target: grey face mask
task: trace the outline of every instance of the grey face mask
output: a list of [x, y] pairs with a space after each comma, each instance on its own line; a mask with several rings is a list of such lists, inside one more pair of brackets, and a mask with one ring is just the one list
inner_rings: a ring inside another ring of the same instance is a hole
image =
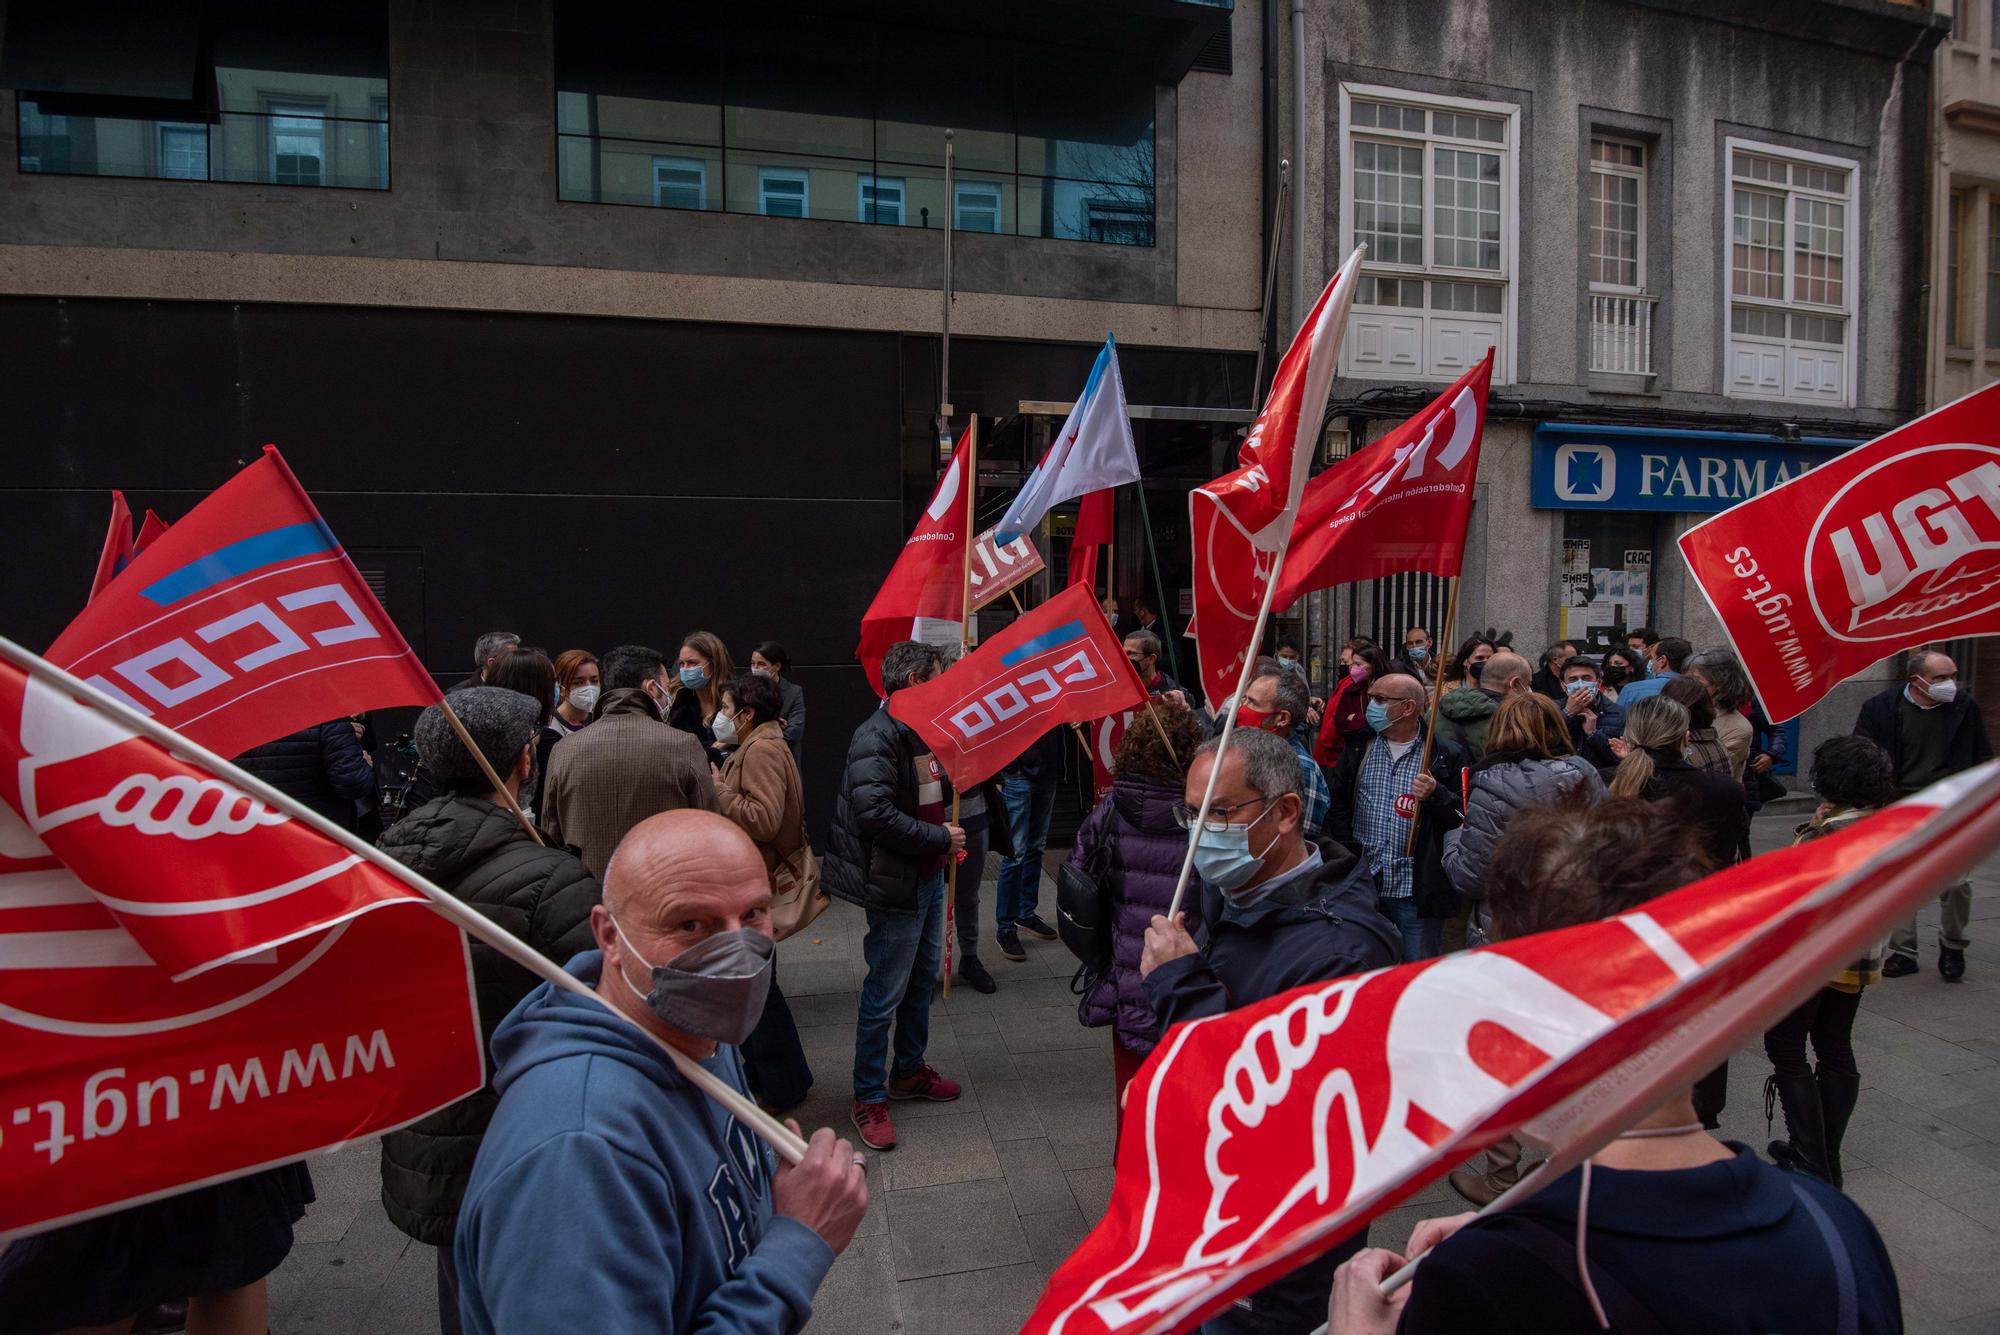
[[660, 1020], [676, 1030], [725, 1043], [740, 1046], [755, 1028], [765, 1004], [771, 982], [775, 943], [769, 935], [748, 928], [714, 934], [662, 964], [651, 964], [638, 952], [614, 917], [614, 928], [632, 955], [651, 969], [652, 990], [644, 994], [620, 971], [621, 979], [631, 991], [645, 1001]]

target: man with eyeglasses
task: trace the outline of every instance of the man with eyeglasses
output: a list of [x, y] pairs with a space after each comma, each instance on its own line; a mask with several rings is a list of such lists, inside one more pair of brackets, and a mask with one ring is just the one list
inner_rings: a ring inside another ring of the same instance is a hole
[[[1273, 733], [1238, 727], [1224, 756], [1207, 822], [1192, 837], [1200, 880], [1200, 921], [1191, 936], [1183, 915], [1152, 917], [1139, 964], [1145, 993], [1162, 1027], [1255, 1004], [1294, 987], [1394, 965], [1399, 959], [1396, 929], [1378, 912], [1373, 882], [1356, 855], [1336, 845], [1307, 840], [1303, 826], [1300, 768], [1293, 748]], [[1310, 1329], [1320, 1321], [1335, 1266], [1366, 1244], [1365, 1227], [1304, 1266], [1212, 1318], [1199, 1329], [1206, 1335]], [[1184, 827], [1192, 825], [1216, 762], [1218, 740], [1210, 739], [1197, 750], [1176, 815]]]
[[[1444, 922], [1458, 911], [1459, 897], [1443, 868], [1443, 837], [1461, 823], [1460, 776], [1470, 761], [1465, 751], [1440, 734], [1425, 766], [1422, 719], [1427, 693], [1413, 677], [1391, 673], [1377, 679], [1368, 686], [1366, 714], [1373, 733], [1366, 741], [1346, 747], [1331, 781], [1332, 798], [1326, 832], [1360, 857], [1375, 878], [1384, 914], [1398, 925], [1407, 961], [1430, 958], [1442, 952]], [[1410, 837], [1413, 818], [1417, 822], [1414, 848]]]
[[1163, 646], [1159, 637], [1152, 630], [1138, 629], [1127, 635], [1123, 642], [1123, 650], [1151, 696], [1165, 696], [1182, 688], [1160, 667]]

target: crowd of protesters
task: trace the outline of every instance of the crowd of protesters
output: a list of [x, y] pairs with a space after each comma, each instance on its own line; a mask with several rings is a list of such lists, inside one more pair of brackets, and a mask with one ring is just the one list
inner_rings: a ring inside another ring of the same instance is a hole
[[[413, 727], [415, 768], [389, 800], [387, 749], [362, 720], [334, 720], [246, 752], [242, 766], [383, 848], [599, 991], [629, 1025], [475, 942], [470, 959], [491, 1077], [479, 1093], [382, 1139], [382, 1199], [392, 1224], [434, 1249], [444, 1331], [636, 1326], [793, 1330], [867, 1204], [860, 1154], [827, 1130], [788, 1168], [676, 1073], [654, 1043], [674, 1045], [778, 1114], [802, 1104], [815, 1080], [776, 975], [774, 941], [838, 897], [865, 915], [851, 1116], [862, 1145], [893, 1151], [892, 1100], [955, 1100], [961, 1086], [927, 1059], [931, 998], [944, 965], [946, 885], [956, 880], [957, 978], [983, 993], [1000, 986], [979, 955], [988, 933], [1002, 960], [1024, 960], [1023, 936], [1054, 941], [1040, 893], [1066, 735], [1052, 731], [978, 789], [956, 794], [917, 733], [879, 708], [848, 739], [823, 862], [805, 836], [805, 701], [781, 644], [757, 643], [743, 671], [720, 638], [697, 630], [669, 654], [641, 645], [550, 654], [505, 631], [479, 637], [470, 675]], [[1082, 1024], [1110, 1027], [1114, 1100], [1170, 1024], [1254, 1004], [1289, 988], [1618, 913], [1750, 855], [1750, 818], [1776, 796], [1784, 748], [1733, 653], [1641, 629], [1600, 652], [1558, 641], [1530, 660], [1494, 629], [1468, 635], [1439, 659], [1426, 630], [1344, 643], [1324, 685], [1295, 639], [1254, 662], [1240, 700], [1200, 701], [1167, 674], [1164, 621], [1139, 603], [1123, 643], [1153, 708], [1116, 746], [1110, 777], [1063, 860], [1064, 921], [1095, 921], [1076, 981]], [[1593, 1161], [1501, 1215], [1430, 1221], [1405, 1250], [1429, 1256], [1415, 1283], [1384, 1297], [1377, 1282], [1406, 1260], [1355, 1235], [1204, 1325], [1210, 1335], [1311, 1329], [1324, 1311], [1334, 1331], [1686, 1329], [1744, 1325], [1776, 1329], [1839, 1296], [1843, 1309], [1811, 1329], [1895, 1330], [1896, 1282], [1873, 1226], [1840, 1193], [1842, 1140], [1860, 1093], [1852, 1033], [1863, 988], [1919, 969], [1913, 920], [1843, 970], [1767, 1033], [1768, 1099], [1786, 1121], [1767, 1156], [1716, 1139], [1726, 1065], [1669, 1100]], [[264, 1288], [313, 1192], [305, 1167], [293, 1164], [37, 1236], [0, 1253], [0, 1286], [27, 1328], [263, 1330]], [[1795, 836], [1820, 839], [1991, 754], [1983, 724], [1946, 654], [1923, 650], [1810, 764], [1820, 805]], [[1449, 1178], [1461, 1196], [1484, 1206], [1521, 1180], [1524, 1146], [1510, 1137]], [[77, 1306], [54, 1278], [110, 1250], [154, 1258]], [[889, 648], [881, 669], [888, 694], [934, 679], [950, 655], [913, 640]], [[1943, 890], [1938, 973], [1964, 977], [1969, 886]], [[647, 1227], [623, 1230], [615, 1265], [579, 1201], [622, 1198]], [[553, 1296], [535, 1275], [557, 1255], [576, 1285]], [[1196, 887], [1168, 916], [1190, 844]]]

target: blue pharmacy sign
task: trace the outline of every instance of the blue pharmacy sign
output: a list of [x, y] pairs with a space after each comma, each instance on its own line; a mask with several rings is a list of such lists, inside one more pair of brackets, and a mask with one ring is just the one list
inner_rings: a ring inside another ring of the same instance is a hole
[[1695, 513], [1718, 513], [1791, 479], [1861, 442], [1839, 438], [1805, 437], [1793, 443], [1754, 433], [1547, 423], [1535, 428], [1532, 445], [1531, 505], [1536, 508]]

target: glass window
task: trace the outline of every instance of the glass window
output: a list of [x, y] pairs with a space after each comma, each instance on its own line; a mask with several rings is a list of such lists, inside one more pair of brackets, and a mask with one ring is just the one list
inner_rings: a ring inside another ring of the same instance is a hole
[[1086, 240], [1126, 245], [1152, 245], [1152, 211], [1150, 200], [1139, 200], [1111, 195], [1099, 195], [1086, 200]]
[[[1745, 397], [1847, 403], [1854, 310], [1849, 266], [1853, 243], [1848, 228], [1856, 166], [1760, 146], [1731, 149], [1728, 203], [1730, 226], [1729, 346], [1726, 392]], [[1958, 320], [1954, 299], [1947, 293], [1946, 323]]]
[[1356, 302], [1365, 306], [1385, 306], [1422, 308], [1424, 304], [1424, 283], [1416, 279], [1401, 279], [1364, 273], [1359, 277], [1356, 288]]
[[1436, 263], [1444, 266], [1498, 270], [1500, 245], [1499, 158], [1497, 154], [1435, 148], [1434, 153]]
[[208, 127], [200, 124], [162, 123], [156, 126], [158, 176], [171, 179], [208, 180]]
[[1986, 348], [2000, 348], [2000, 203], [1989, 203], [1987, 218], [1987, 264], [1985, 281], [1987, 302], [1986, 315], [1985, 344]]
[[809, 217], [809, 177], [806, 171], [787, 168], [759, 167], [758, 172], [758, 212], [767, 216], [802, 218]]
[[905, 182], [903, 178], [864, 175], [859, 178], [857, 204], [860, 221], [901, 225], [904, 221]]
[[1947, 345], [1954, 346], [1967, 346], [1962, 316], [1962, 293], [1961, 234], [1963, 217], [1968, 204], [1968, 191], [1953, 191], [1950, 196], [1948, 210], [1947, 255], [1947, 277], [1945, 297], [1945, 334]]
[[1354, 222], [1356, 242], [1370, 245], [1370, 260], [1381, 264], [1423, 265], [1423, 153], [1419, 148], [1360, 140], [1354, 144]]
[[323, 106], [274, 102], [269, 108], [267, 131], [270, 148], [270, 180], [276, 184], [316, 186], [322, 184], [326, 155], [326, 120]]
[[998, 183], [982, 182], [954, 182], [954, 227], [963, 231], [997, 233], [1002, 230], [1002, 192]]
[[1739, 296], [1782, 299], [1783, 292], [1784, 244], [1783, 196], [1739, 187], [1735, 193], [1732, 270], [1732, 291]]
[[1643, 268], [1644, 149], [1642, 145], [1596, 138], [1591, 145], [1592, 165], [1588, 198], [1589, 282], [1594, 289], [1636, 292], [1643, 290], [1645, 279]]
[[707, 209], [707, 163], [697, 158], [666, 156], [653, 156], [653, 201], [656, 206], [689, 209]]

